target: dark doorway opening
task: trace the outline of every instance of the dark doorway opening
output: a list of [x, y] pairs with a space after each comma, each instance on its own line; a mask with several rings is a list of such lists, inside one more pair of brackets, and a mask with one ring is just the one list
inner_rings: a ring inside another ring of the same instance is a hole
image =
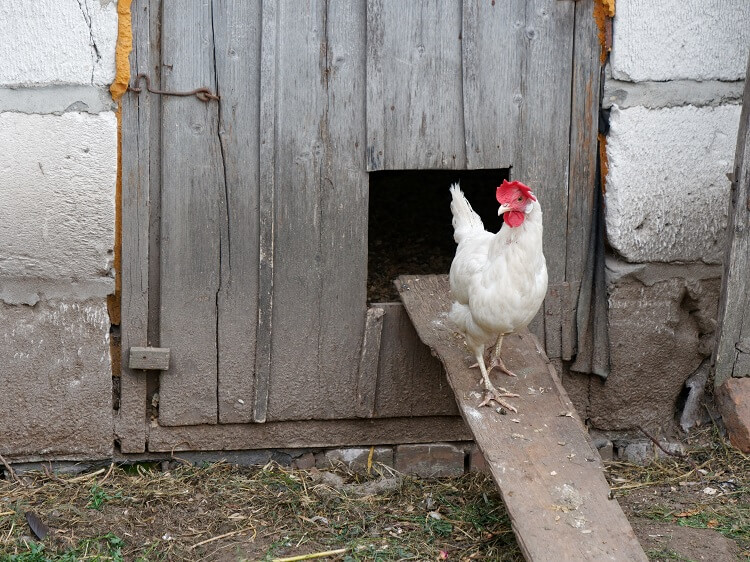
[[367, 302], [391, 302], [400, 300], [392, 282], [400, 274], [447, 274], [456, 249], [453, 234], [449, 187], [453, 183], [458, 182], [475, 211], [479, 214], [487, 231], [498, 232], [503, 220], [497, 216], [498, 205], [495, 198], [496, 187], [505, 179], [509, 179], [509, 169], [485, 169], [481, 170], [419, 170], [371, 172], [369, 178], [368, 272]]

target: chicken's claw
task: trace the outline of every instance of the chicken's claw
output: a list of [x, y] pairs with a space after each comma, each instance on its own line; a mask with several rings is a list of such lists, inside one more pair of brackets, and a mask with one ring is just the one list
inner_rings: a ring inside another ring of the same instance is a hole
[[491, 401], [495, 401], [501, 406], [512, 412], [517, 413], [518, 410], [512, 405], [503, 399], [506, 397], [519, 397], [520, 394], [512, 393], [501, 387], [498, 389], [494, 387], [485, 391], [485, 396], [483, 400], [479, 405], [480, 407], [489, 406]]

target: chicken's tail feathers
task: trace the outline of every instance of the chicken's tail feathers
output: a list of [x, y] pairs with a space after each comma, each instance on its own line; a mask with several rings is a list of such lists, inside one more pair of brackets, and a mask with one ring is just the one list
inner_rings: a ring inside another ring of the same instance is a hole
[[484, 227], [480, 217], [473, 209], [460, 188], [458, 182], [451, 186], [450, 190], [452, 197], [452, 201], [450, 206], [453, 217], [454, 238], [456, 243], [460, 243], [468, 234], [484, 231]]

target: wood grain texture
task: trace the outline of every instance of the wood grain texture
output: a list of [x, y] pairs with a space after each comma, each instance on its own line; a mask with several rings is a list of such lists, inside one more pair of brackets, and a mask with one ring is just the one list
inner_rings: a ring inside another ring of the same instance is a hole
[[283, 40], [277, 40], [276, 65], [276, 140], [273, 314], [273, 336], [267, 420], [344, 418], [356, 416], [356, 388], [361, 344], [365, 325], [367, 187], [364, 157], [365, 2], [319, 2], [308, 5], [294, 2], [279, 5], [278, 27], [284, 30]]
[[261, 17], [262, 24], [260, 55], [259, 115], [260, 131], [259, 160], [259, 206], [257, 220], [259, 227], [259, 249], [257, 306], [258, 310], [254, 376], [253, 421], [261, 423], [266, 421], [271, 369], [271, 350], [273, 327], [273, 300], [275, 225], [276, 153], [276, 98], [277, 94], [276, 69], [276, 61], [278, 26], [278, 14], [275, 2], [263, 2]]
[[512, 177], [527, 184], [538, 194], [544, 215], [544, 244], [550, 284], [555, 284], [565, 280], [566, 249], [561, 246], [566, 236], [568, 193], [569, 136], [571, 116], [571, 102], [570, 79], [572, 72], [572, 56], [574, 13], [575, 3], [556, 0], [530, 0], [526, 3], [526, 14], [523, 33], [525, 46], [521, 68], [521, 114], [520, 129], [514, 137], [517, 141]]
[[370, 0], [367, 5], [367, 138], [368, 170], [403, 169], [460, 169], [466, 166], [464, 122], [462, 103], [461, 4], [457, 2], [440, 2], [421, 0], [406, 3], [398, 0]]
[[325, 81], [326, 4], [322, 0], [308, 3], [282, 2], [277, 5], [277, 37], [275, 55], [275, 128], [275, 205], [273, 285], [273, 321], [267, 420], [308, 419], [316, 417], [322, 393], [328, 390], [321, 387], [319, 379], [319, 359], [321, 270], [320, 266], [321, 208], [320, 192], [325, 153], [321, 132], [325, 127], [327, 100]]
[[[737, 344], [750, 338], [750, 304], [748, 279], [750, 274], [750, 175], [750, 87], [746, 80], [733, 173], [732, 193], [727, 230], [727, 245], [724, 262], [724, 271], [719, 308], [718, 335], [714, 352], [715, 376], [715, 389], [719, 388], [727, 378], [744, 373], [735, 372], [739, 354]], [[747, 66], [750, 74], [750, 59]]]
[[[222, 152], [219, 140], [218, 102], [204, 103], [195, 98], [163, 97], [163, 107], [161, 249], [161, 346], [174, 349], [172, 369], [169, 374], [160, 376], [159, 422], [163, 425], [190, 425], [217, 422], [217, 302], [221, 281], [222, 251], [227, 252], [226, 225], [226, 190]], [[162, 88], [169, 90], [183, 91], [215, 84], [212, 8], [208, 3], [183, 3], [170, 0], [164, 2], [162, 14]]]
[[524, 36], [525, 0], [515, 0], [499, 2], [487, 2], [483, 0], [465, 0], [462, 7], [462, 45], [463, 97], [461, 101], [465, 123], [466, 167], [470, 169], [485, 168], [506, 168], [513, 164], [516, 146], [514, 137], [519, 125], [520, 116], [523, 49], [525, 45]]
[[212, 450], [244, 450], [278, 448], [306, 448], [360, 446], [471, 440], [471, 435], [462, 419], [457, 416], [415, 418], [406, 417], [377, 420], [347, 420], [270, 422], [263, 424], [229, 424], [176, 427], [154, 427], [149, 430], [149, 451], [156, 452]]
[[213, 0], [213, 31], [215, 46], [216, 90], [221, 97], [219, 108], [219, 138], [225, 178], [225, 216], [222, 222], [220, 287], [217, 295], [218, 331], [217, 347], [218, 357], [218, 406], [220, 423], [239, 423], [252, 421], [254, 404], [254, 370], [258, 319], [259, 223], [255, 218], [259, 213], [260, 159], [259, 135], [260, 127], [260, 66], [261, 6], [259, 2], [247, 2], [240, 0]]
[[385, 311], [379, 307], [372, 307], [367, 310], [364, 334], [361, 349], [357, 379], [357, 416], [367, 418], [374, 417], [379, 359], [383, 321]]
[[423, 341], [430, 346], [443, 363], [462, 414], [485, 458], [502, 495], [520, 546], [527, 560], [540, 561], [573, 560], [647, 560], [628, 521], [616, 501], [609, 499], [609, 487], [602, 471], [602, 463], [555, 372], [535, 338], [527, 331], [505, 338], [503, 346], [505, 364], [519, 375], [517, 379], [503, 377], [502, 385], [521, 396], [511, 399], [520, 410], [517, 414], [501, 415], [490, 408], [478, 408], [481, 397], [480, 377], [470, 368], [465, 346], [444, 323], [451, 303], [447, 276], [402, 277], [398, 279], [401, 297]]
[[168, 370], [169, 366], [170, 352], [169, 348], [139, 347], [130, 347], [129, 352], [129, 366], [131, 370]]
[[[520, 104], [520, 129], [514, 137], [517, 141], [514, 164], [511, 171], [512, 179], [523, 181], [538, 194], [544, 215], [544, 246], [550, 285], [565, 281], [566, 255], [565, 245], [568, 215], [569, 135], [571, 122], [571, 89], [573, 33], [575, 3], [556, 0], [530, 0], [525, 3], [526, 13], [523, 30], [525, 48], [522, 53]], [[544, 330], [559, 333], [561, 329], [559, 315], [544, 315]], [[549, 351], [552, 357], [560, 355], [558, 349]]]
[[430, 349], [419, 338], [402, 304], [398, 303], [376, 304], [385, 311], [378, 367], [378, 376], [375, 409], [375, 417], [382, 417], [449, 415], [457, 415], [456, 404], [440, 363], [432, 354]]
[[367, 279], [369, 179], [365, 163], [366, 99], [366, 2], [362, 0], [328, 0], [326, 20], [326, 54], [323, 72], [327, 79], [326, 119], [321, 133], [324, 155], [320, 181], [320, 284], [318, 304], [320, 318], [318, 379], [325, 391], [319, 404], [319, 419], [354, 417], [360, 353], [365, 328]]
[[[154, 159], [158, 162], [160, 153], [151, 149], [153, 132], [158, 123], [154, 116], [158, 110], [159, 99], [153, 96], [127, 93], [122, 99], [122, 251], [121, 349], [148, 345], [149, 261], [151, 186], [150, 164]], [[144, 373], [130, 370], [128, 354], [121, 354], [120, 406], [115, 416], [114, 432], [123, 453], [145, 452], [147, 387]], [[158, 52], [152, 52], [151, 22], [155, 19], [151, 14], [154, 3], [147, 0], [134, 1], [131, 7], [134, 48], [130, 58], [131, 75], [149, 71]]]

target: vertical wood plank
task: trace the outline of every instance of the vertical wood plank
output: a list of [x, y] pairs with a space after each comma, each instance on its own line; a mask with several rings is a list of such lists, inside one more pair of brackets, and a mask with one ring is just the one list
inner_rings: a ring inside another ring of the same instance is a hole
[[357, 416], [366, 418], [373, 417], [375, 412], [375, 405], [381, 336], [385, 311], [379, 307], [371, 307], [367, 312], [357, 379], [357, 405], [356, 412]]
[[[713, 357], [715, 365], [715, 388], [718, 389], [726, 379], [734, 375], [744, 375], [741, 369], [737, 369], [737, 363], [740, 358], [738, 344], [745, 352], [747, 344], [741, 340], [750, 341], [750, 300], [748, 296], [750, 268], [750, 138], [750, 88], [746, 80], [743, 100], [733, 174], [732, 193], [727, 230], [728, 235], [724, 266], [724, 271], [719, 308], [719, 331]], [[750, 76], [750, 61], [749, 59], [747, 75]]]
[[460, 2], [378, 0], [368, 2], [367, 19], [368, 55], [375, 57], [367, 62], [368, 169], [462, 169], [466, 164], [462, 99], [461, 43], [461, 6]]
[[568, 199], [566, 266], [566, 279], [571, 282], [580, 281], [583, 273], [591, 228], [592, 208], [596, 186], [596, 167], [600, 77], [600, 46], [597, 35], [598, 31], [593, 14], [594, 0], [578, 0], [575, 4], [575, 36], [573, 56], [570, 140], [570, 171]]
[[515, 138], [519, 120], [521, 95], [521, 72], [525, 10], [525, 0], [514, 0], [499, 2], [487, 2], [483, 0], [464, 0], [462, 14], [463, 96], [467, 169], [508, 167], [514, 162]]
[[225, 176], [226, 221], [222, 238], [220, 289], [218, 295], [218, 403], [220, 423], [247, 423], [253, 420], [254, 392], [254, 371], [258, 307], [259, 222], [255, 219], [259, 212], [260, 49], [261, 27], [261, 6], [259, 2], [247, 2], [240, 0], [213, 0], [213, 13], [217, 91], [221, 97], [219, 108], [219, 136]]
[[366, 103], [366, 0], [327, 0], [324, 73], [326, 88], [326, 119], [321, 133], [324, 155], [320, 180], [320, 298], [315, 305], [319, 307], [319, 358], [318, 375], [322, 389], [326, 390], [319, 402], [319, 417], [324, 419], [354, 417], [356, 409], [356, 392], [360, 353], [365, 328], [367, 279], [369, 179], [365, 162]]
[[[222, 251], [226, 251], [226, 211], [224, 170], [218, 134], [218, 104], [201, 102], [195, 98], [164, 97], [163, 101], [161, 265], [161, 346], [175, 349], [172, 368], [160, 376], [159, 422], [163, 425], [213, 424], [217, 422], [217, 295], [220, 288]], [[163, 89], [182, 91], [215, 84], [213, 27], [211, 4], [195, 2], [186, 3], [164, 0], [162, 31]]]
[[[148, 94], [137, 95], [127, 92], [122, 99], [122, 252], [121, 346], [123, 350], [147, 344], [149, 285], [149, 215], [151, 180], [149, 163], [152, 157], [158, 158], [158, 153], [151, 154], [151, 133], [158, 120], [152, 119], [160, 100]], [[147, 393], [145, 373], [130, 370], [128, 363], [129, 353], [121, 353], [120, 406], [115, 421], [115, 436], [123, 453], [140, 453], [146, 450], [146, 407]], [[152, 4], [147, 0], [137, 0], [131, 5], [132, 26], [134, 38], [130, 63], [132, 77], [141, 72], [149, 72], [153, 61], [159, 54], [151, 51], [152, 42], [150, 25]]]
[[277, 89], [276, 68], [278, 17], [276, 2], [263, 0], [261, 18], [260, 74], [259, 92], [260, 106], [259, 122], [260, 126], [259, 165], [260, 184], [259, 189], [259, 206], [257, 219], [259, 230], [258, 291], [257, 293], [258, 307], [255, 360], [253, 421], [261, 423], [266, 421], [271, 371], [271, 351], [273, 320], [273, 305], [275, 224], [276, 154], [276, 105]]
[[523, 56], [521, 90], [521, 123], [517, 136], [516, 160], [512, 172], [513, 178], [528, 183], [539, 195], [544, 215], [544, 244], [550, 284], [562, 282], [565, 276], [566, 254], [565, 242], [567, 219], [568, 187], [569, 135], [571, 118], [571, 100], [570, 83], [572, 72], [572, 58], [574, 2], [554, 0], [528, 0], [526, 4], [526, 16], [524, 28], [525, 47]]
[[[571, 118], [571, 91], [574, 3], [555, 0], [528, 0], [526, 4], [524, 31], [525, 46], [522, 65], [520, 126], [517, 139], [512, 177], [530, 185], [539, 196], [544, 215], [544, 246], [550, 286], [565, 281], [569, 158], [569, 137]], [[545, 316], [545, 333], [549, 330], [560, 333], [560, 315]], [[557, 355], [550, 349], [550, 359]]]
[[[420, 339], [402, 303], [385, 303], [376, 305], [385, 311], [381, 340], [375, 410], [375, 417], [393, 417], [402, 416], [406, 413], [412, 417], [436, 415], [455, 415], [457, 411], [455, 400], [440, 363], [432, 354], [430, 350]], [[470, 354], [467, 349], [466, 358], [471, 364]], [[478, 380], [481, 375], [477, 373]]]
[[[567, 240], [565, 278], [571, 285], [573, 292], [566, 295], [570, 302], [563, 305], [562, 346], [562, 359], [569, 360], [575, 356], [579, 348], [576, 310], [578, 305], [581, 282], [584, 278], [592, 228], [594, 197], [597, 186], [597, 142], [600, 82], [600, 48], [597, 26], [593, 14], [594, 0], [580, 0], [575, 3], [575, 34], [573, 55], [570, 142], [570, 166], [568, 192]], [[594, 306], [587, 298], [581, 306]], [[589, 295], [592, 287], [587, 287], [585, 295]], [[588, 259], [593, 259], [593, 252]]]
[[324, 68], [325, 62], [326, 1], [318, 0], [307, 3], [287, 1], [276, 5], [278, 31], [275, 58], [276, 71], [275, 142], [275, 206], [273, 283], [273, 321], [267, 420], [294, 419], [309, 419], [315, 417], [321, 397], [328, 389], [322, 388], [319, 379], [319, 356], [321, 280], [320, 262], [321, 210], [320, 204], [321, 172], [324, 166], [325, 150], [321, 132], [325, 127], [327, 100]]

